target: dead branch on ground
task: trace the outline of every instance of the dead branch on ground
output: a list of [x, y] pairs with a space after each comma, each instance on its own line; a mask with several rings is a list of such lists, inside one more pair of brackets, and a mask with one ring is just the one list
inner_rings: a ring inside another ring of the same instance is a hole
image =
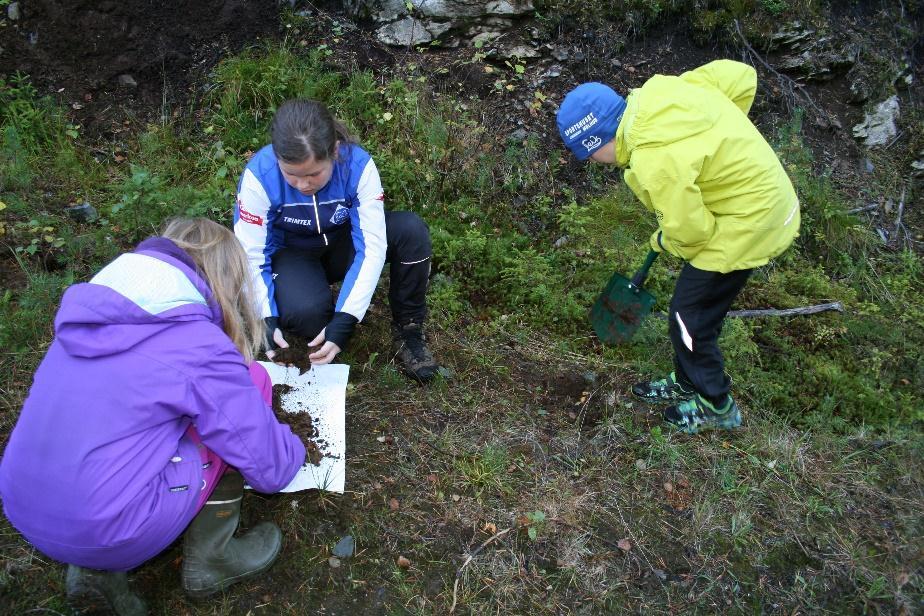
[[[740, 310], [728, 311], [727, 317], [744, 318], [781, 317], [807, 315], [815, 314], [826, 311], [831, 311], [844, 312], [844, 305], [840, 302], [831, 302], [815, 305], [782, 309], [760, 309]], [[660, 312], [655, 314], [658, 318], [667, 319], [668, 315], [664, 313]]]
[[893, 249], [898, 249], [903, 235], [907, 238], [910, 234], [902, 221], [904, 210], [906, 192], [906, 188], [903, 188], [899, 201], [896, 218], [894, 224], [894, 229], [889, 237], [888, 246]]
[[457, 594], [459, 584], [463, 571], [476, 556], [488, 545], [513, 530], [514, 526], [509, 528], [499, 531], [480, 545], [477, 549], [470, 553], [463, 565], [457, 570], [453, 593], [453, 601], [449, 613], [453, 614], [457, 604]]

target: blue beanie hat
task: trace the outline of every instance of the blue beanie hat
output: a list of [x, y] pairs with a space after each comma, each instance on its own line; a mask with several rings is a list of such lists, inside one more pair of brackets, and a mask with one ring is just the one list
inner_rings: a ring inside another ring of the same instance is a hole
[[580, 85], [567, 94], [557, 114], [557, 123], [561, 137], [565, 144], [579, 160], [586, 160], [601, 146], [614, 139], [618, 125], [626, 108], [626, 101], [608, 86], [594, 81]]

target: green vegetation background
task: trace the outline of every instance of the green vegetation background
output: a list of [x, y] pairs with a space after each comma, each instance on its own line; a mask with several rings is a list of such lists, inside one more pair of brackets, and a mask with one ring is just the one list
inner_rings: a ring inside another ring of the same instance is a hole
[[[589, 358], [590, 368], [616, 375], [621, 382], [670, 370], [671, 352], [663, 320], [650, 319], [631, 345], [605, 349], [590, 338], [588, 308], [612, 272], [627, 272], [640, 265], [655, 221], [620, 182], [617, 170], [591, 166], [575, 171], [557, 144], [501, 141], [482, 126], [477, 102], [433, 93], [413, 65], [403, 76], [383, 83], [368, 72], [343, 73], [329, 64], [330, 49], [299, 52], [284, 42], [228, 58], [215, 69], [212, 89], [193, 118], [151, 125], [129, 144], [126, 164], [113, 164], [111, 153], [96, 158], [64, 111], [18, 75], [0, 81], [0, 233], [6, 266], [0, 308], [2, 362], [0, 434], [11, 431], [35, 369], [52, 337], [52, 322], [61, 294], [68, 285], [85, 280], [116, 255], [157, 230], [172, 215], [207, 216], [230, 226], [237, 178], [249, 153], [266, 143], [266, 126], [280, 102], [295, 96], [323, 99], [353, 129], [378, 164], [391, 208], [416, 210], [430, 224], [436, 267], [429, 297], [433, 330], [458, 332], [457, 341], [484, 339], [529, 345], [544, 339], [552, 374], [556, 356]], [[908, 472], [922, 450], [920, 423], [924, 418], [924, 287], [921, 256], [908, 250], [888, 251], [864, 221], [847, 213], [857, 203], [835, 189], [826, 170], [820, 172], [804, 142], [798, 113], [768, 135], [797, 187], [803, 209], [802, 235], [790, 251], [755, 274], [738, 302], [739, 308], [790, 307], [840, 300], [847, 310], [804, 318], [729, 321], [721, 337], [735, 391], [753, 427], [747, 440], [732, 446], [744, 456], [740, 465], [720, 465], [711, 471], [714, 504], [728, 498], [739, 504], [767, 486], [755, 477], [773, 474], [794, 489], [787, 502], [800, 502], [794, 528], [831, 534], [858, 495], [808, 490], [813, 478], [767, 452], [781, 433], [796, 441], [788, 455], [800, 457], [804, 448], [864, 486], [906, 485], [912, 509], [920, 496], [920, 471]], [[527, 541], [535, 540], [546, 520], [539, 507], [501, 478], [513, 454], [502, 444], [483, 444], [456, 434], [459, 457], [447, 471], [487, 509], [529, 511]], [[908, 546], [881, 560], [858, 536], [854, 565], [838, 571], [852, 580], [852, 593], [837, 599], [850, 609], [880, 609], [903, 588], [895, 578], [909, 569]], [[727, 443], [674, 442], [657, 429], [638, 434], [615, 413], [607, 424], [636, 435], [647, 458], [673, 469], [705, 468]], [[454, 396], [461, 409], [477, 396], [462, 391], [480, 371], [508, 378], [511, 372], [478, 343], [459, 344], [453, 353], [455, 381], [438, 385], [436, 397]], [[794, 555], [771, 543], [755, 529], [749, 516], [736, 514], [712, 544], [713, 554], [752, 550], [770, 571]], [[656, 264], [648, 285], [665, 311], [680, 262], [667, 258]], [[63, 207], [86, 200], [100, 210], [98, 221], [76, 224]], [[393, 392], [408, 387], [379, 358], [377, 391]], [[902, 538], [913, 546], [920, 537], [920, 519], [903, 518]], [[857, 440], [888, 443], [885, 452], [854, 457]], [[706, 11], [702, 29], [717, 28], [732, 12]], [[654, 18], [671, 3], [642, 2], [640, 16]], [[802, 578], [802, 589], [792, 590], [795, 604], [814, 596], [811, 584]], [[516, 87], [519, 65], [510, 65], [504, 78]], [[536, 107], [551, 118], [548, 103], [537, 97]], [[0, 588], [14, 579], [0, 571]], [[742, 576], [759, 595], [759, 582]], [[763, 1], [769, 15], [778, 3]], [[491, 602], [477, 593], [468, 600]]]

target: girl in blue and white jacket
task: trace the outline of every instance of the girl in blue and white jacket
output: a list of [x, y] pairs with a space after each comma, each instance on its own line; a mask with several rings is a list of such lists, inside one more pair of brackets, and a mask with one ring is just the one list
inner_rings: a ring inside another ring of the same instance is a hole
[[[428, 226], [413, 212], [385, 212], [384, 193], [378, 171], [369, 153], [359, 146], [325, 106], [315, 101], [291, 100], [279, 107], [271, 126], [272, 143], [259, 150], [249, 162], [240, 180], [233, 227], [249, 258], [259, 308], [265, 321], [269, 348], [287, 347], [282, 329], [309, 339], [309, 345], [321, 347], [309, 356], [314, 364], [329, 363], [344, 347], [367, 310], [385, 262], [390, 262], [390, 300], [398, 358], [407, 374], [423, 382], [434, 378], [438, 367], [426, 346], [422, 325], [426, 317], [426, 292], [432, 254]], [[334, 303], [329, 285], [344, 281]]]

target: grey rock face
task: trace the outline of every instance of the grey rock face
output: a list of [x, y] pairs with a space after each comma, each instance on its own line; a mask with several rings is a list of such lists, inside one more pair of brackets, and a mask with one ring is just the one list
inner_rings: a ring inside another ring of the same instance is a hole
[[66, 210], [67, 214], [74, 220], [78, 222], [94, 222], [98, 217], [98, 212], [89, 202], [85, 202], [79, 205], [67, 207]]
[[517, 45], [507, 48], [503, 48], [498, 51], [498, 57], [504, 59], [525, 59], [538, 58], [541, 54], [533, 48], [525, 45]]
[[447, 33], [457, 33], [462, 36], [470, 37], [480, 33], [498, 32], [498, 21], [503, 29], [512, 23], [509, 19], [533, 12], [532, 0], [351, 0], [345, 4], [353, 16], [370, 18], [380, 24], [375, 33], [379, 40], [390, 45], [412, 45], [427, 44], [435, 40], [446, 38]]
[[893, 96], [878, 104], [873, 112], [867, 113], [863, 122], [853, 127], [853, 133], [856, 138], [861, 140], [867, 147], [872, 147], [885, 145], [891, 141], [897, 133], [897, 120], [900, 114], [900, 107], [898, 97]]
[[134, 88], [138, 86], [137, 82], [132, 75], [128, 74], [122, 74], [117, 77], [117, 80], [120, 86], [128, 88]]
[[334, 547], [332, 551], [333, 556], [339, 558], [347, 558], [352, 556], [355, 550], [355, 539], [350, 535], [346, 535], [340, 539]]
[[399, 20], [385, 24], [376, 31], [377, 38], [385, 44], [398, 46], [428, 44], [450, 29], [450, 24], [427, 21], [421, 21], [408, 16]]
[[918, 158], [910, 164], [912, 171], [912, 176], [917, 179], [924, 179], [924, 149], [918, 153]]
[[774, 63], [779, 70], [797, 74], [807, 80], [825, 81], [832, 78], [837, 74], [847, 71], [855, 64], [859, 51], [859, 46], [843, 37], [821, 35], [815, 30], [796, 21], [782, 27], [770, 37], [770, 48], [782, 54]]
[[850, 86], [849, 85], [851, 94], [848, 100], [853, 103], [862, 103], [868, 100], [871, 95], [871, 90], [869, 84], [861, 77], [857, 77], [851, 81]]
[[21, 11], [19, 2], [11, 2], [7, 7], [7, 17], [12, 21], [18, 21], [21, 17]]

